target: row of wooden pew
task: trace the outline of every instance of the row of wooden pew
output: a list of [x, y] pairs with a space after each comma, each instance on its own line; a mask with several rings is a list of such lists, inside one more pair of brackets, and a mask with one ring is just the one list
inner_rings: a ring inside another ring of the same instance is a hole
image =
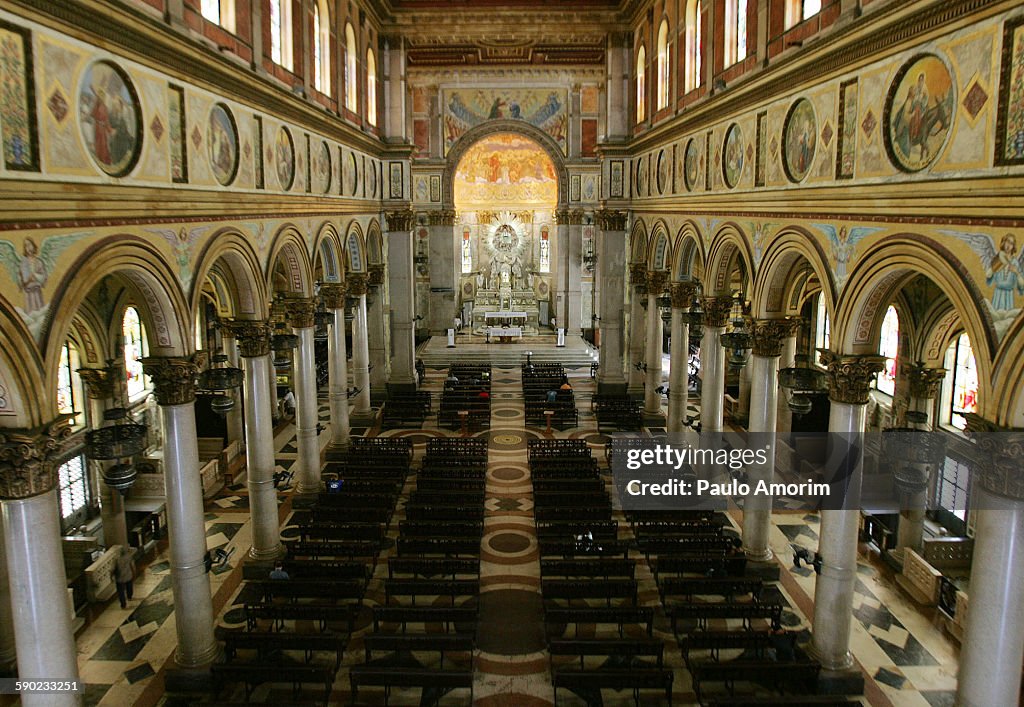
[[551, 426], [561, 430], [578, 427], [579, 417], [573, 391], [560, 389], [569, 380], [561, 363], [549, 363], [547, 364], [523, 364], [522, 369], [522, 383], [526, 424], [541, 426], [547, 426], [547, 412], [551, 413]]
[[491, 386], [491, 366], [484, 364], [452, 364], [449, 368], [449, 377], [453, 376], [458, 379], [458, 383], [446, 383], [442, 394], [438, 412], [438, 426], [457, 430], [463, 426], [470, 431], [490, 428], [491, 406], [490, 394]]

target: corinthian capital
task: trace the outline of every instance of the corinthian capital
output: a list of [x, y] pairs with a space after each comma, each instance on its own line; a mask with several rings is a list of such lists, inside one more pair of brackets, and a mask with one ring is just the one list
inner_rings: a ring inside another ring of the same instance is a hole
[[937, 397], [940, 385], [945, 378], [946, 368], [927, 368], [922, 362], [918, 362], [904, 366], [903, 371], [907, 373], [909, 380], [909, 390], [912, 397], [923, 399], [933, 399]]
[[828, 350], [820, 349], [820, 360], [827, 368], [829, 383], [829, 396], [831, 401], [856, 405], [866, 405], [869, 399], [870, 386], [875, 377], [884, 367], [885, 357], [877, 355], [840, 355]]
[[791, 318], [782, 318], [778, 319], [757, 319], [752, 322], [751, 331], [753, 338], [753, 354], [762, 357], [777, 357], [781, 356], [783, 346], [786, 339], [794, 335], [799, 327], [800, 323], [799, 319]]
[[456, 211], [443, 209], [441, 210], [429, 211], [429, 221], [432, 226], [453, 226], [456, 219]]
[[198, 353], [189, 358], [179, 357], [146, 357], [141, 360], [144, 372], [151, 378], [158, 404], [164, 406], [188, 404], [195, 401], [196, 379], [205, 360], [205, 355]]
[[633, 286], [640, 287], [646, 287], [648, 272], [644, 263], [634, 263], [629, 266], [630, 274], [630, 282]]
[[595, 219], [602, 231], [626, 231], [627, 216], [627, 212], [603, 209], [595, 212]]
[[972, 480], [991, 494], [1018, 501], [1024, 501], [1024, 430], [1002, 428], [974, 413], [967, 413], [967, 431], [974, 441], [977, 449], [971, 460]]
[[702, 313], [702, 322], [704, 326], [713, 327], [725, 327], [734, 302], [730, 296], [721, 296], [715, 297], [701, 297]]
[[0, 500], [20, 500], [46, 493], [55, 488], [57, 463], [66, 439], [71, 433], [69, 416], [62, 416], [47, 425], [32, 429], [0, 429]]
[[348, 294], [356, 297], [366, 295], [368, 290], [368, 276], [364, 273], [352, 273], [347, 276], [346, 285]]
[[116, 394], [114, 370], [112, 367], [99, 369], [93, 368], [82, 368], [78, 369], [79, 375], [86, 387], [89, 398], [95, 400], [106, 400], [114, 398]]
[[347, 290], [345, 284], [341, 283], [327, 283], [320, 286], [320, 296], [324, 304], [327, 309], [344, 309]]
[[692, 306], [693, 300], [697, 291], [697, 287], [695, 283], [691, 282], [680, 282], [672, 284], [671, 289], [672, 307], [679, 309], [687, 309]]
[[263, 320], [230, 320], [224, 323], [226, 330], [237, 339], [240, 356], [249, 358], [269, 355], [271, 348], [271, 339], [272, 329], [268, 322]]
[[316, 299], [311, 297], [294, 297], [286, 300], [286, 307], [290, 326], [294, 328], [312, 328], [315, 324], [315, 314], [317, 306]]
[[410, 210], [405, 210], [401, 211], [392, 211], [385, 214], [387, 225], [388, 232], [410, 232], [415, 224], [415, 213]]

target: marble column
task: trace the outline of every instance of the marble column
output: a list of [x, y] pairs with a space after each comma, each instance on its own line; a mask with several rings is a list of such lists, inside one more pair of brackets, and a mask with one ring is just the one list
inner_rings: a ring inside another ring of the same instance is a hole
[[[750, 369], [751, 386], [748, 431], [755, 434], [750, 444], [755, 448], [767, 447], [768, 464], [762, 465], [753, 465], [748, 468], [748, 482], [752, 487], [762, 480], [770, 484], [774, 478], [776, 417], [778, 400], [778, 380], [779, 360], [784, 340], [795, 328], [796, 322], [786, 319], [766, 319], [752, 321], [753, 348]], [[755, 561], [768, 561], [773, 557], [769, 544], [771, 522], [772, 498], [766, 495], [751, 495], [744, 498], [743, 519], [743, 549], [748, 558]]]
[[[243, 416], [243, 405], [238, 404], [226, 414], [225, 419], [227, 430], [227, 437], [229, 442], [241, 441], [245, 439]], [[228, 358], [228, 365], [241, 368], [237, 344], [234, 338], [226, 335], [222, 340], [223, 351]], [[243, 403], [242, 399], [238, 401], [236, 393], [236, 403]]]
[[385, 274], [384, 265], [370, 264], [368, 274], [368, 286], [366, 302], [367, 308], [367, 330], [368, 334], [370, 395], [372, 399], [379, 400], [386, 396], [390, 365], [390, 359], [387, 329], [388, 313], [385, 307], [386, 300], [384, 288]]
[[[454, 227], [457, 212], [451, 210], [439, 210], [429, 212], [430, 229], [429, 234], [429, 267], [431, 290], [429, 297], [429, 333], [434, 336], [445, 336], [448, 328], [453, 328], [454, 318], [462, 315], [457, 310], [458, 292], [457, 288], [461, 271], [461, 252], [459, 248], [459, 239], [455, 238]], [[464, 324], [471, 331], [473, 322], [467, 320]]]
[[669, 273], [661, 271], [650, 271], [647, 275], [646, 348], [646, 368], [644, 401], [644, 415], [648, 418], [658, 417], [663, 419], [662, 406], [662, 396], [657, 390], [662, 384], [663, 324], [657, 298], [662, 297]]
[[600, 280], [600, 339], [598, 385], [598, 393], [624, 393], [626, 389], [626, 380], [623, 374], [622, 311], [626, 256], [626, 229], [627, 213], [622, 211], [602, 210], [594, 214], [600, 229], [598, 272]]
[[326, 308], [334, 313], [334, 319], [330, 326], [330, 336], [328, 342], [329, 370], [329, 399], [331, 422], [331, 447], [336, 450], [347, 448], [350, 442], [350, 422], [349, 418], [347, 358], [345, 323], [345, 311], [346, 289], [344, 284], [328, 283], [321, 286], [320, 293]]
[[582, 287], [581, 283], [582, 251], [582, 231], [584, 214], [582, 210], [562, 210], [555, 213], [558, 224], [558, 233], [557, 250], [558, 254], [559, 290], [561, 305], [556, 314], [558, 327], [566, 328], [566, 335], [582, 335]]
[[4, 570], [0, 574], [0, 676], [6, 677], [16, 675], [16, 637], [9, 580], [8, 575], [6, 553], [6, 543], [3, 532], [3, 526], [0, 522], [0, 569]]
[[[30, 430], [0, 429], [0, 498], [2, 505], [4, 552], [6, 556], [6, 577], [3, 582], [9, 585], [10, 612], [13, 618], [18, 675], [21, 680], [78, 680], [77, 657], [66, 587], [57, 496], [57, 466], [64, 443], [70, 432], [68, 418], [61, 417], [48, 425]], [[81, 704], [81, 693], [66, 692], [49, 694], [22, 694], [20, 703], [28, 707], [69, 707]]]
[[966, 629], [962, 647], [956, 705], [960, 707], [983, 707], [1018, 704], [1021, 687], [1021, 665], [1024, 658], [1024, 604], [1019, 594], [1024, 577], [1024, 486], [1021, 482], [1024, 462], [1024, 430], [1001, 430], [976, 415], [969, 415], [968, 431], [975, 440], [977, 451], [971, 470], [972, 485], [971, 505], [975, 512], [976, 524]]
[[270, 345], [271, 327], [264, 321], [235, 320], [225, 326], [237, 339], [244, 370], [243, 399], [244, 397], [247, 480], [252, 528], [252, 543], [248, 553], [251, 558], [263, 560], [279, 557], [282, 553], [279, 532], [278, 498], [273, 478], [276, 468], [272, 412], [269, 398], [266, 394], [269, 378], [273, 376]]
[[[780, 433], [788, 433], [792, 431], [792, 413], [789, 408], [787, 395], [779, 395], [777, 405], [777, 417], [776, 430]], [[797, 337], [794, 335], [788, 337], [784, 340], [779, 365], [780, 370], [795, 366], [796, 346]]]
[[412, 391], [416, 390], [415, 357], [415, 333], [414, 329], [415, 303], [412, 229], [415, 223], [415, 214], [411, 211], [396, 211], [386, 213], [387, 226], [388, 256], [387, 267], [391, 313], [392, 354], [390, 375], [388, 381], [388, 390]]
[[[95, 429], [103, 425], [105, 411], [120, 394], [116, 380], [122, 372], [121, 368], [112, 364], [109, 368], [97, 369], [84, 368], [77, 370], [86, 389], [90, 404], [90, 426]], [[101, 481], [99, 485], [101, 518], [103, 527], [104, 544], [109, 547], [115, 545], [129, 546], [123, 496], [116, 490], [111, 488]], [[110, 462], [97, 461], [93, 462], [101, 468]]]
[[353, 384], [359, 391], [354, 398], [353, 416], [367, 417], [371, 415], [370, 396], [369, 356], [366, 295], [368, 287], [366, 274], [354, 273], [347, 276], [347, 289], [349, 296], [356, 299], [355, 310], [352, 326], [352, 336], [353, 354], [352, 358], [353, 374]]
[[863, 444], [870, 385], [884, 364], [884, 358], [876, 355], [846, 356], [823, 350], [820, 361], [827, 366], [830, 399], [829, 450], [826, 465], [826, 480], [847, 478], [846, 499], [842, 510], [824, 510], [820, 512], [819, 551], [822, 558], [822, 569], [815, 585], [813, 628], [811, 652], [826, 671], [846, 670], [854, 664], [849, 649], [854, 588], [857, 571], [857, 548], [860, 512], [859, 505], [864, 460], [860, 454], [847, 454], [844, 443]]
[[696, 292], [696, 285], [691, 282], [673, 283], [671, 290], [672, 306], [668, 419], [667, 428], [669, 433], [683, 433], [689, 389], [688, 371], [689, 337], [689, 325], [685, 317], [689, 310]]
[[149, 357], [142, 360], [144, 371], [152, 380], [162, 419], [165, 486], [173, 601], [178, 610], [174, 612], [178, 643], [175, 655], [176, 662], [183, 667], [194, 667], [210, 663], [217, 656], [218, 644], [214, 637], [214, 616], [210, 584], [205, 565], [207, 551], [202, 486], [199, 482], [199, 461], [195, 412], [195, 383], [203, 358], [197, 354], [191, 358]]
[[627, 362], [627, 392], [631, 397], [642, 398], [644, 393], [645, 372], [637, 365], [643, 363], [646, 357], [646, 341], [645, 337], [646, 319], [644, 307], [647, 297], [647, 272], [645, 264], [631, 264], [630, 269], [630, 303], [629, 344]]
[[299, 344], [293, 359], [294, 392], [296, 399], [296, 414], [295, 418], [297, 457], [297, 492], [301, 494], [317, 494], [321, 489], [321, 462], [317, 428], [318, 424], [317, 378], [314, 348], [314, 335], [316, 302], [314, 298], [293, 297], [286, 301], [290, 327], [299, 338]]
[[725, 353], [720, 339], [732, 308], [732, 298], [726, 295], [715, 297], [702, 297], [702, 313], [703, 335], [700, 350], [701, 376], [701, 407], [700, 416], [702, 433], [722, 431], [725, 382]]

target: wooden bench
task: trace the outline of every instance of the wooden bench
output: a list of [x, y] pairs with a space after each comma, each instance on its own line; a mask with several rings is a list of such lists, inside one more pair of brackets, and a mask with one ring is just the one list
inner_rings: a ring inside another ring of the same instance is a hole
[[545, 505], [535, 506], [534, 511], [536, 522], [551, 521], [600, 521], [609, 520], [611, 516], [611, 502], [605, 498], [599, 505], [576, 507], [568, 506], [562, 507], [551, 505]]
[[741, 630], [739, 631], [702, 631], [689, 633], [678, 641], [685, 662], [690, 665], [690, 653], [697, 650], [708, 651], [711, 661], [719, 661], [721, 650], [752, 650], [758, 658], [763, 658], [767, 649], [773, 645], [773, 638], [780, 638], [790, 642], [791, 646], [795, 646], [796, 634], [788, 634], [784, 637], [773, 637], [771, 631], [757, 631]]
[[347, 641], [346, 636], [329, 632], [319, 633], [268, 632], [252, 631], [227, 630], [219, 626], [216, 630], [216, 637], [225, 643], [225, 657], [227, 661], [233, 660], [239, 650], [256, 650], [258, 661], [265, 661], [269, 655], [282, 650], [303, 652], [306, 664], [312, 662], [313, 653], [320, 651], [327, 652], [334, 652], [336, 657], [334, 668], [336, 671], [341, 663]]
[[399, 574], [406, 574], [426, 578], [438, 576], [449, 576], [454, 579], [458, 575], [470, 575], [479, 577], [480, 571], [480, 558], [389, 558], [388, 563], [388, 575], [390, 579]]
[[399, 624], [401, 628], [401, 633], [405, 635], [408, 624], [412, 623], [439, 624], [443, 626], [446, 633], [451, 633], [450, 628], [459, 625], [475, 627], [478, 619], [478, 611], [476, 607], [406, 607], [388, 606], [388, 607], [373, 607], [373, 624], [375, 633], [380, 631], [380, 626], [384, 624]]
[[364, 664], [351, 666], [350, 673], [352, 704], [357, 704], [358, 688], [365, 686], [385, 687], [385, 705], [389, 705], [390, 689], [394, 687], [411, 687], [430, 688], [440, 691], [432, 702], [421, 698], [420, 705], [435, 705], [443, 694], [454, 689], [470, 689], [468, 705], [473, 703], [473, 670], [445, 670], [397, 665]]
[[390, 522], [394, 509], [394, 505], [384, 508], [335, 507], [328, 505], [315, 506], [318, 518], [330, 519], [350, 525], [355, 524], [367, 524], [386, 525]]
[[580, 519], [567, 520], [555, 519], [536, 519], [536, 530], [538, 538], [591, 538], [595, 540], [616, 540], [618, 532], [618, 521], [608, 519], [578, 520]]
[[755, 602], [727, 602], [723, 603], [695, 602], [666, 605], [666, 613], [670, 618], [673, 634], [678, 635], [678, 622], [682, 620], [696, 620], [698, 630], [706, 630], [708, 620], [717, 619], [742, 619], [744, 628], [751, 629], [753, 620], [763, 619], [773, 624], [780, 623], [783, 606], [778, 604], [770, 604]]
[[351, 559], [356, 557], [367, 558], [375, 562], [383, 544], [378, 541], [339, 541], [309, 542], [285, 541], [284, 545], [290, 558], [305, 557], [315, 560], [328, 557], [343, 557]]
[[382, 542], [386, 534], [386, 530], [383, 524], [350, 522], [333, 519], [334, 516], [317, 513], [318, 509], [314, 509], [313, 520], [300, 526], [300, 536], [303, 541], [320, 540], [344, 540]]
[[[366, 564], [361, 562], [343, 561], [296, 560], [292, 559], [281, 561], [283, 569], [288, 573], [290, 578], [299, 580], [316, 579], [359, 580], [365, 585], [371, 574]], [[268, 579], [274, 563], [268, 562], [255, 562], [251, 561], [243, 565], [243, 580], [253, 580]]]
[[578, 634], [579, 625], [594, 624], [606, 624], [618, 626], [619, 638], [623, 637], [624, 627], [628, 625], [646, 625], [646, 633], [652, 636], [654, 611], [653, 607], [628, 606], [614, 607], [582, 607], [568, 608], [545, 604], [545, 625], [549, 634], [552, 634], [551, 627], [575, 625]]
[[416, 606], [416, 596], [428, 596], [449, 597], [452, 605], [454, 606], [456, 597], [465, 596], [475, 596], [479, 595], [480, 585], [479, 580], [435, 580], [395, 578], [385, 580], [385, 597], [386, 603], [390, 604], [392, 596], [407, 596], [412, 598], [412, 605]]
[[472, 490], [468, 491], [452, 489], [431, 491], [431, 490], [416, 488], [409, 496], [409, 504], [417, 505], [421, 504], [444, 505], [482, 505], [485, 500], [485, 490]]
[[576, 507], [589, 507], [606, 509], [611, 510], [611, 499], [607, 492], [603, 487], [589, 491], [580, 488], [561, 491], [540, 490], [534, 488], [533, 498], [535, 507], [552, 507], [558, 509], [568, 509]]
[[419, 555], [472, 556], [479, 556], [480, 550], [480, 540], [476, 538], [460, 538], [444, 537], [422, 538], [401, 538], [397, 539], [398, 556]]
[[247, 702], [257, 686], [266, 683], [291, 683], [293, 687], [293, 695], [297, 697], [303, 684], [316, 684], [323, 687], [325, 704], [329, 699], [336, 671], [330, 666], [314, 664], [301, 665], [296, 664], [252, 663], [231, 663], [211, 665], [211, 672], [218, 684], [233, 683], [244, 683]]
[[417, 490], [430, 491], [443, 491], [447, 490], [460, 491], [480, 491], [485, 489], [486, 485], [486, 475], [480, 475], [479, 477], [467, 478], [450, 478], [423, 476], [421, 475], [417, 477]]
[[627, 559], [611, 559], [596, 558], [592, 559], [568, 560], [558, 560], [542, 559], [540, 563], [541, 577], [582, 577], [599, 578], [622, 577], [630, 579], [634, 578], [636, 565], [635, 560]]
[[276, 599], [285, 599], [295, 603], [301, 599], [354, 600], [361, 602], [365, 589], [365, 583], [361, 580], [341, 580], [337, 579], [323, 580], [311, 579], [307, 580], [297, 579], [265, 579], [248, 581], [248, 584], [257, 588], [265, 601], [270, 602]]
[[605, 482], [599, 478], [589, 477], [591, 478], [545, 479], [532, 478], [534, 494], [573, 493], [583, 493], [606, 492]]
[[569, 601], [581, 599], [604, 599], [607, 605], [611, 607], [613, 599], [623, 599], [632, 604], [637, 604], [637, 596], [638, 584], [635, 580], [617, 579], [591, 579], [583, 580], [561, 579], [542, 579], [541, 586], [542, 594], [545, 600], [565, 600]]
[[626, 638], [614, 639], [595, 638], [591, 639], [557, 639], [548, 641], [548, 650], [552, 659], [557, 656], [571, 656], [578, 657], [580, 670], [584, 669], [586, 656], [598, 656], [622, 658], [650, 657], [656, 660], [657, 667], [662, 668], [665, 644], [663, 640], [651, 638]]
[[817, 687], [817, 681], [821, 666], [817, 661], [789, 661], [785, 662], [765, 661], [734, 660], [730, 661], [695, 663], [690, 668], [693, 679], [693, 684], [698, 700], [703, 702], [706, 683], [712, 682], [723, 682], [729, 694], [733, 696], [736, 682], [746, 682], [755, 683], [782, 692], [794, 692], [798, 694], [813, 693]]
[[451, 652], [471, 653], [475, 648], [476, 640], [475, 633], [411, 634], [374, 633], [363, 637], [366, 662], [371, 662], [373, 651], [414, 652], [439, 652], [441, 657], [441, 667], [443, 667], [444, 655]]
[[284, 630], [285, 621], [293, 621], [306, 620], [316, 622], [321, 633], [327, 631], [328, 623], [346, 623], [349, 635], [352, 632], [355, 620], [361, 608], [359, 604], [340, 605], [336, 604], [245, 604], [243, 609], [246, 620], [247, 630], [256, 630], [259, 621], [270, 621], [273, 630], [279, 632]]
[[708, 577], [695, 578], [685, 577], [663, 577], [658, 584], [659, 590], [663, 600], [667, 597], [674, 596], [683, 596], [689, 601], [693, 596], [706, 595], [723, 596], [728, 601], [737, 596], [751, 595], [755, 598], [759, 595], [763, 587], [762, 581], [758, 579], [747, 579], [743, 577], [724, 577], [720, 578]]
[[538, 539], [539, 554], [543, 557], [560, 557], [564, 558], [577, 557], [613, 557], [620, 556], [624, 559], [628, 558], [630, 547], [630, 542], [623, 540], [611, 540], [603, 538], [595, 542], [552, 535], [554, 536]]
[[638, 539], [637, 543], [639, 550], [645, 554], [649, 560], [651, 555], [670, 555], [698, 551], [702, 552], [715, 551], [727, 552], [733, 546], [731, 538], [718, 537], [692, 536], [684, 537], [666, 538], [658, 537]]
[[412, 538], [419, 537], [435, 537], [442, 531], [446, 537], [479, 538], [483, 535], [483, 523], [479, 521], [448, 521], [441, 525], [431, 521], [408, 520], [399, 522], [399, 532], [402, 537]]
[[651, 560], [650, 565], [656, 581], [660, 581], [661, 575], [675, 575], [696, 574], [709, 577], [709, 573], [724, 574], [731, 576], [743, 576], [745, 572], [747, 561], [744, 556], [726, 556], [722, 553], [710, 554], [680, 555], [663, 557], [659, 556], [656, 560]]
[[631, 668], [621, 670], [603, 669], [591, 670], [557, 669], [552, 676], [552, 683], [554, 687], [554, 704], [558, 705], [558, 688], [568, 689], [581, 695], [591, 694], [602, 689], [621, 690], [630, 688], [633, 692], [634, 704], [638, 707], [645, 702], [640, 699], [640, 690], [647, 689], [665, 690], [665, 699], [668, 705], [672, 705], [672, 687], [674, 676], [672, 670]]
[[416, 504], [405, 506], [405, 513], [408, 520], [454, 521], [459, 520], [483, 520], [485, 510], [482, 505], [467, 506], [463, 505]]

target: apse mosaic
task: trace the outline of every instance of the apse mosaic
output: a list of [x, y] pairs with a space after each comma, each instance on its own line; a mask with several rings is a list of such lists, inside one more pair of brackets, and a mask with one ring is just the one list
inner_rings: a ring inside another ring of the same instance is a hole
[[533, 141], [518, 135], [504, 133], [483, 138], [466, 151], [459, 164], [454, 181], [454, 197], [457, 206], [476, 204], [490, 206], [497, 204], [540, 205], [554, 205], [558, 199], [558, 185], [554, 166], [546, 152]]
[[467, 89], [447, 90], [443, 94], [444, 116], [445, 154], [467, 130], [490, 120], [503, 119], [522, 120], [548, 134], [561, 148], [564, 154], [567, 150], [568, 119], [568, 92], [563, 88], [518, 89]]

